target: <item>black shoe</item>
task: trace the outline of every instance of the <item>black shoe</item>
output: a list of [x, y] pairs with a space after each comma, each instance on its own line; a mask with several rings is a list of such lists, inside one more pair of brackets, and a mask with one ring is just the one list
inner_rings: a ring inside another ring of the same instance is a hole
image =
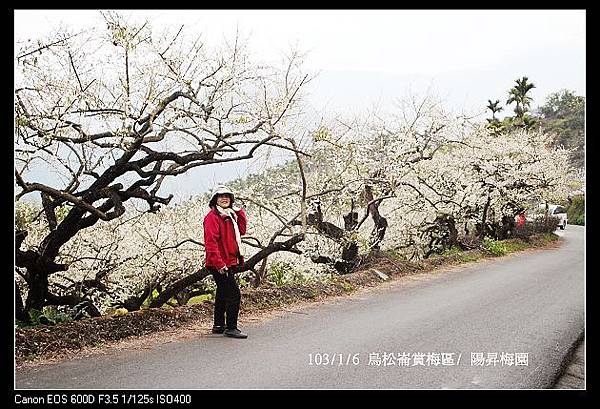
[[212, 331], [213, 334], [223, 334], [225, 330], [225, 326], [213, 326]]
[[241, 332], [239, 329], [235, 328], [236, 329], [226, 329], [224, 332], [224, 336], [228, 337], [239, 338], [246, 338], [249, 336], [246, 334]]

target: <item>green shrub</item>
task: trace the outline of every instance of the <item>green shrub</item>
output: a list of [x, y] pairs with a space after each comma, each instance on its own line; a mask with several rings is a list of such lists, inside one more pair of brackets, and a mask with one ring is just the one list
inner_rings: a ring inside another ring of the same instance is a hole
[[545, 233], [538, 235], [535, 240], [534, 245], [537, 243], [543, 246], [555, 241], [559, 239], [559, 236], [554, 233]]
[[278, 287], [282, 286], [289, 282], [293, 276], [294, 271], [290, 263], [278, 261], [274, 261], [274, 262], [270, 264], [267, 275], [267, 281], [274, 285]]
[[585, 197], [582, 195], [578, 195], [573, 197], [570, 203], [567, 207], [567, 213], [568, 219], [570, 224], [581, 225], [585, 225]]
[[35, 309], [30, 309], [28, 312], [30, 320], [30, 325], [35, 326], [40, 325], [40, 320], [42, 319], [43, 313], [42, 311]]
[[484, 250], [491, 254], [495, 256], [501, 256], [507, 254], [507, 249], [505, 243], [486, 237], [482, 243], [483, 250]]
[[440, 255], [445, 256], [454, 256], [458, 255], [462, 253], [462, 251], [459, 247], [453, 246], [446, 250]]
[[585, 215], [583, 214], [579, 215], [577, 215], [571, 224], [578, 225], [585, 225]]
[[28, 323], [17, 321], [16, 323], [18, 328], [30, 328], [35, 327], [41, 325], [54, 325], [60, 323], [69, 322], [73, 321], [73, 317], [66, 313], [57, 310], [57, 308], [53, 306], [46, 306], [41, 310], [33, 309], [29, 310], [29, 314], [30, 320]]
[[49, 320], [54, 323], [61, 323], [73, 321], [73, 317], [69, 314], [64, 312], [59, 311], [56, 307], [52, 306], [45, 306], [43, 309], [43, 313], [45, 317]]

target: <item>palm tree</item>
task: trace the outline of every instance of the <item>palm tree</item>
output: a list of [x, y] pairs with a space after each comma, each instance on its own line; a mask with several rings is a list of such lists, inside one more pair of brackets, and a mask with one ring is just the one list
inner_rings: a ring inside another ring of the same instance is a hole
[[488, 124], [487, 128], [495, 135], [501, 134], [503, 128], [501, 123], [495, 116], [495, 114], [504, 109], [498, 105], [501, 103], [498, 99], [494, 102], [488, 99], [488, 104], [487, 108], [492, 111], [492, 118], [487, 118]]
[[487, 108], [491, 110], [492, 112], [492, 121], [495, 121], [496, 119], [494, 114], [503, 110], [503, 108], [499, 106], [500, 101], [498, 100], [497, 99], [494, 103], [490, 100], [488, 100], [488, 104]]
[[506, 104], [516, 103], [516, 107], [514, 111], [516, 115], [515, 118], [519, 120], [519, 122], [523, 123], [524, 117], [529, 108], [532, 98], [527, 94], [531, 89], [536, 87], [533, 83], [528, 83], [528, 77], [525, 76], [520, 79], [515, 80], [517, 85], [509, 90], [509, 97]]

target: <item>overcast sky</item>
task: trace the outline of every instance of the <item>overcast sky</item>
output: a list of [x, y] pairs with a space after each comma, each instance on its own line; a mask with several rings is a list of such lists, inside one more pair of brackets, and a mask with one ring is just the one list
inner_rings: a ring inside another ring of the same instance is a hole
[[[506, 101], [507, 92], [517, 78], [527, 76], [537, 86], [531, 92], [534, 106], [542, 105], [549, 94], [564, 89], [574, 90], [578, 95], [586, 95], [585, 68], [586, 10], [143, 10], [120, 10], [124, 15], [134, 19], [148, 17], [156, 29], [160, 25], [186, 25], [188, 32], [199, 31], [205, 40], [215, 45], [235, 35], [236, 29], [249, 40], [249, 48], [258, 60], [277, 63], [285, 52], [295, 45], [306, 52], [305, 68], [319, 74], [309, 87], [309, 102], [317, 109], [325, 108], [329, 112], [358, 112], [378, 103], [385, 107], [396, 97], [405, 96], [409, 91], [420, 93], [428, 90], [444, 100], [451, 110], [484, 113], [488, 99]], [[104, 24], [98, 10], [15, 10], [15, 42], [40, 36], [62, 23], [75, 29]], [[206, 190], [221, 177], [212, 169], [200, 171], [178, 180], [177, 187], [182, 197]], [[244, 166], [217, 170], [218, 174], [236, 176], [245, 173]]]

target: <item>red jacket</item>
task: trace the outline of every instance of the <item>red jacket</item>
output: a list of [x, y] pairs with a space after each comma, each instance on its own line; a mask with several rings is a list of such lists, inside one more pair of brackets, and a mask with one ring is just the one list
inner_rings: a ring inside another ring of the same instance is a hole
[[526, 218], [524, 213], [522, 213], [518, 215], [517, 221], [517, 225], [518, 227], [522, 227], [525, 223], [526, 222]]
[[[212, 208], [204, 218], [204, 236], [206, 259], [205, 264], [207, 268], [213, 268], [220, 269], [225, 266], [229, 267], [243, 263], [243, 256], [238, 259], [239, 251], [238, 246], [233, 225], [235, 221], [229, 216], [219, 214], [216, 209]], [[247, 223], [247, 216], [244, 210], [236, 211], [238, 228], [241, 236], [246, 235]]]

